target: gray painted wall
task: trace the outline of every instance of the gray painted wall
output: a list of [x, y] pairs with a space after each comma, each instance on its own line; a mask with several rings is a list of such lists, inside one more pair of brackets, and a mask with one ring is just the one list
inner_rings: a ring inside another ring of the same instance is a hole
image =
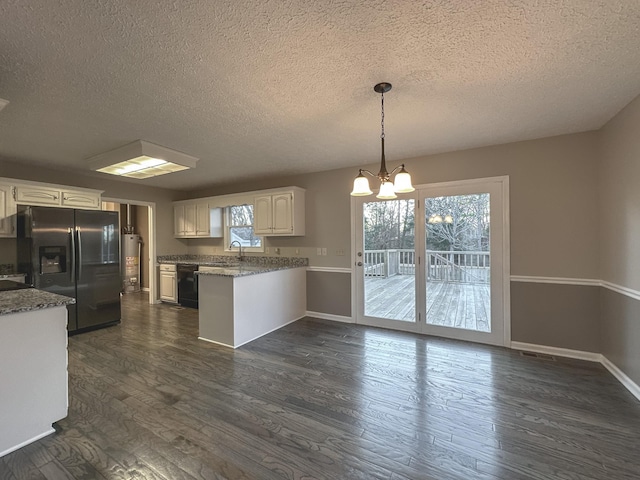
[[599, 291], [601, 287], [594, 286], [569, 285], [523, 282], [511, 282], [511, 324], [513, 341], [591, 352], [601, 352]]
[[[600, 237], [601, 249], [599, 257], [601, 277], [604, 281], [640, 292], [640, 101], [638, 96], [601, 130], [601, 159], [599, 167], [600, 207], [597, 224]], [[602, 353], [632, 379], [636, 384], [640, 385], [640, 300], [604, 289], [601, 296]]]
[[307, 271], [307, 309], [310, 311], [342, 316], [347, 317], [351, 317], [351, 275], [347, 273], [332, 272]]

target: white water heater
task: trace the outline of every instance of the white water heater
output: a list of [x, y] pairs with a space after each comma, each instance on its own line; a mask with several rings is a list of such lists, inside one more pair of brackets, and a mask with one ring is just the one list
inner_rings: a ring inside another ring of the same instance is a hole
[[141, 239], [139, 235], [135, 234], [123, 234], [121, 237], [121, 263], [123, 283], [123, 293], [132, 293], [139, 292], [141, 287], [140, 280], [140, 265]]

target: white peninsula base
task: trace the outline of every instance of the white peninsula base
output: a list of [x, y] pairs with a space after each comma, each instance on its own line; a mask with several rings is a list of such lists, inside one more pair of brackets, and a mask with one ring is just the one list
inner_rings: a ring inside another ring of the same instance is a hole
[[199, 339], [235, 348], [302, 318], [306, 313], [306, 268], [292, 268], [243, 276], [230, 276], [199, 274]]
[[67, 309], [64, 305], [45, 309], [0, 315], [0, 457], [54, 432], [51, 424], [66, 417], [68, 410], [67, 337]]

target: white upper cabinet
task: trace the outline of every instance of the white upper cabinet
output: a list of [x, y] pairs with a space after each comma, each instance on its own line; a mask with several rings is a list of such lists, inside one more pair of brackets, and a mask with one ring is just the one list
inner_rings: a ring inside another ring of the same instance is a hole
[[210, 237], [210, 216], [208, 203], [203, 202], [197, 203], [186, 203], [174, 204], [174, 236], [178, 238], [185, 238], [206, 237]]
[[305, 190], [298, 187], [285, 187], [276, 189], [263, 190], [174, 202], [174, 237], [180, 238], [224, 237], [224, 210], [231, 205], [244, 205], [253, 204], [253, 227], [256, 235], [269, 236], [303, 236], [305, 232]]
[[84, 192], [68, 190], [63, 190], [61, 196], [61, 206], [73, 208], [94, 209], [100, 209], [101, 205], [101, 196], [99, 192]]
[[101, 208], [101, 191], [43, 184], [31, 183], [27, 184], [15, 183], [15, 204], [43, 206], [56, 206], [68, 208], [74, 208], [98, 210]]
[[16, 203], [26, 205], [51, 206], [59, 206], [61, 203], [61, 191], [53, 188], [28, 186], [16, 186]]
[[256, 235], [271, 236], [301, 236], [305, 234], [305, 190], [296, 187], [292, 187], [285, 191], [277, 192], [256, 196], [254, 200], [254, 231]]
[[256, 197], [254, 201], [254, 234], [261, 235], [267, 233], [271, 233], [272, 219], [273, 212], [272, 209], [272, 199], [271, 195], [267, 195]]
[[12, 185], [0, 184], [0, 237], [15, 237], [16, 235], [15, 225], [16, 217], [16, 209], [12, 194]]
[[101, 197], [102, 191], [18, 180], [7, 178], [0, 178], [0, 237], [16, 237], [16, 227], [17, 205], [51, 206], [57, 207], [101, 210]]
[[195, 222], [195, 235], [199, 237], [205, 237], [210, 236], [210, 213], [208, 203], [199, 203], [194, 207], [196, 207], [195, 214], [196, 221]]

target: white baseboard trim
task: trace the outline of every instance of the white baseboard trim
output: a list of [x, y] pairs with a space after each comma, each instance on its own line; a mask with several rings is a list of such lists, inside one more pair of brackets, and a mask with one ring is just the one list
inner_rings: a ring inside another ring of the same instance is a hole
[[198, 339], [211, 343], [223, 346], [230, 348], [236, 349], [259, 338], [269, 334], [303, 318], [307, 315], [306, 314], [298, 317], [274, 328], [264, 333], [262, 333], [254, 337], [239, 344], [234, 346], [219, 342], [199, 336]]
[[517, 350], [529, 351], [562, 357], [597, 362], [601, 362], [602, 355], [598, 353], [581, 351], [563, 348], [511, 341], [511, 348]]
[[640, 401], [640, 386], [631, 379], [614, 364], [607, 358], [603, 355], [601, 355], [602, 360], [601, 361], [602, 365], [626, 388]]
[[562, 357], [596, 362], [601, 364], [628, 390], [640, 401], [640, 386], [636, 383], [614, 364], [602, 354], [598, 353], [581, 351], [562, 348], [539, 345], [520, 342], [511, 342], [511, 348], [517, 350], [521, 350], [547, 354]]
[[210, 343], [226, 347], [231, 348], [236, 348], [231, 345], [216, 341], [206, 338], [198, 336], [197, 338], [200, 340]]
[[36, 436], [17, 445], [13, 446], [6, 450], [0, 453], [0, 457], [2, 457], [21, 448], [41, 439], [55, 432], [55, 429], [51, 428]]
[[354, 320], [350, 317], [344, 316], [325, 313], [312, 311], [307, 311], [306, 316], [322, 319], [340, 322], [345, 323], [354, 323]]

